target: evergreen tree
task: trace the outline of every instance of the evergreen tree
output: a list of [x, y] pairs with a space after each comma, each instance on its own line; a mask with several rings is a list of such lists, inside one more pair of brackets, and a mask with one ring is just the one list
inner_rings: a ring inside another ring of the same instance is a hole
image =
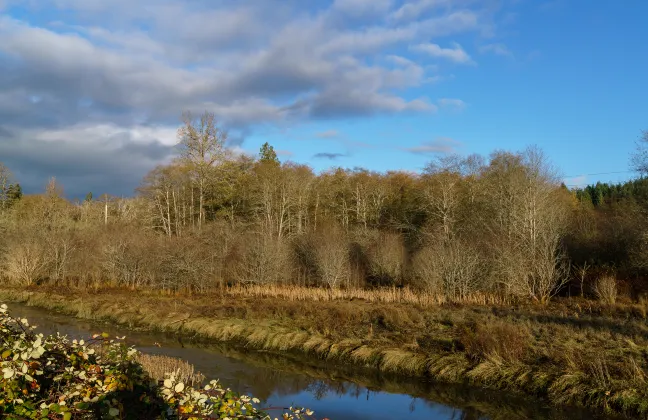
[[280, 164], [276, 153], [273, 147], [266, 141], [262, 146], [260, 150], [260, 159], [259, 159], [261, 163], [268, 163], [276, 165]]
[[16, 183], [17, 184], [11, 184], [8, 186], [6, 195], [7, 199], [8, 207], [10, 207], [13, 205], [22, 198], [23, 194], [20, 184]]
[[86, 195], [85, 200], [87, 202], [91, 202], [93, 198], [93, 196], [92, 192], [90, 192]]

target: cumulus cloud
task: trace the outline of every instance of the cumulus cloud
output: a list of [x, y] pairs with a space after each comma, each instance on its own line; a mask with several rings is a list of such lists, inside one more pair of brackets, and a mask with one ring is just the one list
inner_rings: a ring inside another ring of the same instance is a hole
[[262, 0], [219, 1], [143, 0], [59, 0], [51, 2], [0, 0], [0, 157], [20, 178], [27, 191], [40, 190], [49, 175], [57, 175], [62, 182], [69, 183], [68, 191], [102, 190], [128, 194], [146, 171], [174, 156], [175, 131], [182, 110], [215, 112], [219, 123], [232, 132], [230, 146], [242, 147], [246, 136], [260, 127], [280, 127], [314, 120], [364, 118], [378, 115], [431, 112], [441, 105], [410, 92], [431, 80], [441, 79], [407, 47], [418, 44], [431, 57], [466, 63], [471, 59], [458, 43], [442, 49], [453, 37], [480, 33], [491, 24], [492, 15], [486, 8], [472, 7], [470, 0], [399, 2], [388, 0], [331, 0], [315, 8], [311, 2]]
[[139, 127], [127, 130], [116, 126], [80, 126], [60, 130], [46, 131], [30, 129], [20, 130], [7, 137], [0, 133], [0, 155], [10, 166], [16, 178], [24, 185], [29, 186], [32, 191], [42, 191], [48, 178], [54, 175], [63, 184], [68, 195], [77, 197], [82, 196], [91, 190], [96, 193], [110, 192], [117, 195], [130, 195], [145, 174], [159, 164], [169, 162], [175, 155], [175, 141], [170, 129], [157, 129], [149, 127]]
[[421, 143], [420, 145], [401, 149], [408, 152], [416, 154], [449, 154], [456, 153], [459, 147], [461, 147], [462, 143], [449, 137], [439, 137], [433, 140]]

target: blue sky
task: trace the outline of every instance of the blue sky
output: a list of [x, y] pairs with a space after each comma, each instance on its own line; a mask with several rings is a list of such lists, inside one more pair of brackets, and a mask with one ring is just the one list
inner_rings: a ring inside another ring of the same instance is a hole
[[537, 143], [572, 184], [601, 181], [617, 181], [633, 177], [632, 173], [585, 175], [629, 170], [628, 158], [642, 130], [648, 129], [648, 48], [643, 40], [648, 39], [648, 3], [637, 0], [612, 1], [556, 0], [337, 0], [333, 1], [213, 0], [58, 0], [49, 2], [0, 0], [0, 160], [9, 166], [28, 190], [42, 189], [48, 177], [55, 175], [72, 195], [87, 191], [129, 194], [147, 170], [172, 158], [179, 116], [183, 109], [213, 111], [232, 134], [230, 145], [237, 151], [255, 152], [267, 140], [280, 152], [280, 158], [306, 163], [319, 170], [335, 166], [368, 168], [374, 170], [419, 170], [428, 161], [447, 152], [487, 154], [497, 149], [518, 150]]

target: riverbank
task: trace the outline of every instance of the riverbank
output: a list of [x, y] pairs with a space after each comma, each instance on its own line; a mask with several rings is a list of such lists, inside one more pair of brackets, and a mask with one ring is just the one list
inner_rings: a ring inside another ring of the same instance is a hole
[[583, 301], [565, 301], [544, 306], [526, 305], [511, 306], [445, 305], [440, 306], [343, 300], [315, 302], [239, 295], [234, 299], [225, 294], [180, 298], [142, 292], [108, 290], [86, 293], [77, 290], [0, 288], [0, 299], [28, 304], [82, 318], [109, 321], [133, 328], [173, 332], [217, 342], [229, 342], [255, 349], [306, 354], [331, 362], [357, 365], [412, 377], [426, 377], [449, 383], [468, 383], [488, 388], [516, 390], [544, 398], [558, 404], [576, 404], [648, 418], [648, 392], [646, 384], [648, 337], [644, 305], [605, 306]]

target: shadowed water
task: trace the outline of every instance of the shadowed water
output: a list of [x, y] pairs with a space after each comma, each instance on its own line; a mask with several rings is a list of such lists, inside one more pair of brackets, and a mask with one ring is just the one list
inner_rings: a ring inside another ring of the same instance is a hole
[[359, 370], [292, 355], [281, 355], [222, 346], [207, 345], [168, 334], [133, 331], [107, 324], [82, 320], [23, 305], [10, 304], [9, 309], [14, 316], [25, 317], [43, 333], [59, 332], [74, 338], [89, 338], [93, 333], [106, 332], [114, 336], [127, 336], [127, 342], [145, 353], [160, 354], [181, 358], [190, 362], [209, 379], [218, 378], [224, 386], [261, 398], [263, 407], [296, 405], [313, 409], [318, 419], [344, 420], [431, 419], [437, 420], [518, 419], [566, 420], [612, 419], [576, 408], [553, 408], [542, 402], [507, 393], [460, 386], [452, 386], [381, 374], [373, 370]]

